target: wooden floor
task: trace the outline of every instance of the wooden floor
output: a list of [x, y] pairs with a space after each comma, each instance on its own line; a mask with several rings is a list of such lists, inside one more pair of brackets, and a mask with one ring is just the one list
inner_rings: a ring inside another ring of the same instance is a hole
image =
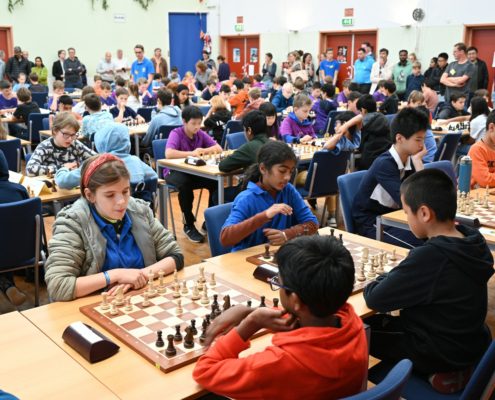
[[[184, 234], [179, 204], [178, 205], [177, 193], [172, 194], [172, 205], [176, 222], [177, 240], [184, 254], [186, 267], [198, 263], [202, 260], [210, 257], [210, 251], [207, 242], [199, 244], [190, 242]], [[487, 321], [494, 336], [495, 336], [495, 276], [489, 281], [489, 303]], [[34, 285], [31, 283], [26, 283], [23, 277], [18, 276], [16, 279], [16, 285], [28, 295], [28, 301], [16, 309], [22, 310], [30, 308], [34, 306]], [[16, 308], [10, 304], [1, 291], [0, 293], [0, 314], [15, 310]], [[198, 229], [204, 221], [203, 211], [207, 206], [207, 196], [202, 196], [202, 200], [196, 225]], [[45, 219], [46, 230], [48, 239], [50, 239], [52, 231], [52, 227], [54, 219], [53, 216]], [[45, 286], [41, 287], [41, 304], [48, 304], [48, 299]], [[323, 207], [323, 203], [321, 200], [318, 204], [319, 212]], [[198, 198], [199, 191], [198, 190], [194, 199]], [[169, 222], [169, 230], [172, 226]], [[344, 229], [342, 228], [339, 223], [339, 228]]]

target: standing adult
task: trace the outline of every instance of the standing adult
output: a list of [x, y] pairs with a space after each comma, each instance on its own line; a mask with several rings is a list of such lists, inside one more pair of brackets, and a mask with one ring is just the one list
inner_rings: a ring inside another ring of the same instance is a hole
[[360, 48], [357, 52], [357, 58], [355, 62], [353, 67], [354, 71], [354, 77], [353, 81], [358, 84], [358, 89], [360, 93], [365, 94], [369, 94], [371, 87], [371, 82], [370, 78], [371, 74], [371, 70], [373, 65], [373, 58], [367, 56], [365, 48]]
[[129, 62], [126, 57], [125, 59], [123, 56], [123, 51], [122, 49], [118, 49], [116, 53], [117, 57], [114, 61], [115, 71], [115, 77], [119, 76], [120, 77], [127, 81], [130, 79], [130, 66]]
[[468, 99], [470, 88], [470, 80], [474, 74], [475, 68], [471, 62], [470, 63], [467, 57], [467, 46], [463, 43], [458, 43], [454, 45], [453, 55], [456, 61], [449, 64], [446, 70], [442, 75], [440, 82], [446, 86], [445, 95], [445, 100], [446, 104], [450, 104], [450, 96], [454, 93], [464, 95], [466, 99]]
[[230, 67], [225, 58], [222, 54], [217, 57], [218, 66], [218, 70], [217, 72], [218, 78], [220, 82], [229, 80], [230, 74]]
[[101, 76], [102, 81], [107, 82], [111, 84], [114, 82], [115, 76], [115, 72], [116, 68], [114, 62], [112, 61], [112, 57], [111, 52], [107, 51], [105, 54], [104, 59], [100, 60], [96, 68], [96, 72]]
[[364, 42], [361, 44], [361, 48], [365, 49], [366, 57], [369, 57], [373, 59], [373, 61], [375, 60], [375, 56], [373, 52], [373, 46], [369, 43], [371, 42]]
[[475, 72], [471, 81], [471, 85], [470, 90], [472, 94], [479, 89], [488, 89], [488, 80], [489, 80], [487, 64], [482, 60], [478, 58], [478, 48], [472, 46], [467, 49], [467, 56], [469, 60], [475, 67]]
[[64, 61], [65, 81], [65, 88], [78, 88], [82, 89], [83, 85], [81, 76], [83, 72], [83, 67], [80, 61], [76, 56], [76, 52], [75, 48], [71, 47], [68, 50], [69, 57]]
[[379, 81], [384, 80], [391, 80], [393, 73], [393, 67], [392, 63], [388, 59], [389, 50], [385, 48], [381, 48], [379, 52], [379, 60], [374, 63], [372, 67], [370, 78], [372, 85], [370, 90], [370, 94], [373, 94], [376, 90], [377, 85]]
[[216, 68], [216, 64], [214, 60], [212, 58], [211, 60], [210, 54], [207, 50], [203, 50], [202, 53], [202, 59], [201, 61], [205, 63], [208, 69], [214, 70], [215, 72]]
[[34, 67], [31, 68], [31, 72], [37, 74], [38, 76], [38, 80], [39, 84], [46, 86], [48, 85], [48, 71], [46, 67], [44, 65], [42, 58], [38, 56], [38, 57], [35, 58], [35, 63]]
[[302, 59], [302, 68], [307, 71], [308, 76], [308, 80], [306, 83], [306, 87], [310, 89], [313, 85], [314, 80], [315, 76], [315, 71], [314, 64], [312, 59], [312, 55], [309, 53], [304, 53]]
[[301, 58], [300, 54], [296, 51], [295, 51], [288, 53], [288, 68], [284, 69], [285, 74], [289, 82], [293, 82], [291, 75], [294, 72], [302, 70]]
[[435, 85], [435, 90], [437, 90], [442, 97], [441, 101], [443, 101], [443, 97], [445, 93], [445, 85], [441, 84], [440, 81], [441, 77], [446, 70], [447, 70], [448, 64], [448, 59], [449, 57], [447, 53], [443, 52], [438, 55], [437, 61], [438, 67], [438, 74], [433, 76], [432, 77], [433, 81]]
[[5, 72], [9, 81], [17, 83], [18, 81], [18, 77], [20, 73], [24, 73], [28, 77], [30, 73], [31, 69], [30, 65], [27, 59], [23, 55], [21, 47], [17, 46], [14, 49], [14, 56], [8, 59], [7, 64], [6, 62]]
[[394, 82], [396, 86], [396, 93], [400, 100], [405, 100], [406, 84], [407, 78], [412, 72], [412, 63], [408, 59], [408, 51], [403, 49], [399, 53], [399, 62], [394, 66], [393, 71], [393, 76]]
[[331, 76], [333, 80], [333, 83], [336, 87], [338, 78], [338, 72], [340, 68], [340, 63], [334, 59], [334, 53], [332, 48], [328, 48], [325, 54], [326, 57], [327, 58], [320, 62], [319, 69], [319, 76], [321, 83], [325, 83], [324, 82], [326, 76]]
[[5, 69], [6, 65], [4, 60], [5, 54], [6, 53], [2, 50], [0, 50], [0, 81], [4, 79], [5, 71]]
[[265, 61], [262, 67], [262, 81], [268, 89], [272, 87], [272, 80], [275, 78], [277, 69], [277, 65], [273, 60], [273, 54], [269, 52], [265, 54]]
[[34, 67], [35, 63], [29, 60], [29, 52], [26, 50], [24, 50], [23, 53], [23, 57], [27, 60], [29, 64], [31, 69]]
[[66, 56], [66, 51], [64, 50], [59, 50], [58, 53], [58, 60], [53, 63], [52, 68], [52, 75], [55, 79], [56, 80], [63, 81], [65, 73], [64, 68], [64, 64]]
[[166, 60], [162, 56], [162, 52], [160, 48], [156, 48], [154, 51], [154, 57], [151, 58], [155, 72], [156, 73], [158, 73], [164, 78], [168, 77], [168, 65]]
[[155, 71], [152, 63], [149, 59], [144, 56], [144, 45], [138, 44], [134, 47], [134, 51], [137, 59], [132, 63], [131, 68], [131, 81], [136, 82], [141, 78], [145, 78], [148, 83], [148, 89], [153, 81], [154, 70]]

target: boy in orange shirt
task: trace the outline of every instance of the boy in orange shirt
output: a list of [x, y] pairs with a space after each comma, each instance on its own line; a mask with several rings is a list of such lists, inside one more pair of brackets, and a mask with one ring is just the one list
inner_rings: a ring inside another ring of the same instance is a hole
[[495, 187], [495, 111], [493, 111], [487, 116], [486, 128], [486, 132], [483, 138], [471, 146], [468, 154], [472, 160], [472, 166], [471, 187], [478, 185], [482, 187]]
[[[347, 300], [353, 289], [354, 275], [354, 265], [350, 252], [333, 236], [301, 236], [286, 243], [280, 248], [275, 257], [279, 267], [279, 274], [269, 281], [273, 290], [280, 289], [280, 298], [283, 309], [254, 308], [238, 305], [229, 309], [214, 320], [208, 329], [205, 344], [210, 344], [216, 336], [226, 330], [231, 330], [224, 336], [220, 337], [198, 361], [193, 373], [194, 379], [208, 390], [220, 395], [241, 399], [285, 399], [302, 398], [307, 399], [340, 398], [360, 392], [368, 362], [367, 345], [362, 322]], [[249, 347], [249, 338], [260, 329], [267, 329], [276, 332], [272, 339], [273, 345], [262, 351], [240, 359], [238, 354]]]
[[249, 100], [248, 93], [249, 88], [246, 88], [244, 83], [241, 79], [236, 79], [233, 84], [237, 88], [237, 92], [234, 96], [230, 98], [229, 103], [232, 108], [234, 118], [240, 117], [245, 107]]

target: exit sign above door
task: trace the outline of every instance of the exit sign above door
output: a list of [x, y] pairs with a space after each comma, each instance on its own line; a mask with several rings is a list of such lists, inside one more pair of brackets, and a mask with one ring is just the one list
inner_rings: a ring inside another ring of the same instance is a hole
[[342, 18], [342, 26], [353, 26], [354, 24], [354, 19], [352, 18]]

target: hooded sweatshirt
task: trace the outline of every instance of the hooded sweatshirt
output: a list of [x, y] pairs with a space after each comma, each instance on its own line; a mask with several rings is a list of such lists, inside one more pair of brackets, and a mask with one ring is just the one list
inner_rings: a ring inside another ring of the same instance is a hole
[[[122, 159], [130, 173], [130, 179], [131, 183], [138, 183], [151, 178], [157, 178], [156, 172], [149, 166], [143, 162], [136, 156], [129, 154], [131, 146], [128, 128], [123, 124], [112, 123], [105, 126], [98, 131], [94, 137], [94, 141], [96, 149], [99, 153], [110, 153]], [[79, 186], [81, 175], [80, 168], [71, 171], [64, 167], [57, 171], [55, 178], [56, 183], [59, 187], [68, 189]]]
[[0, 204], [2, 204], [24, 200], [29, 198], [27, 191], [22, 185], [13, 182], [9, 182], [9, 170], [7, 161], [5, 156], [2, 150], [0, 150]]
[[297, 117], [294, 112], [290, 112], [286, 118], [283, 121], [280, 128], [280, 134], [282, 137], [286, 135], [292, 136], [299, 139], [307, 135], [316, 138], [315, 131], [311, 121], [307, 119], [301, 122]]
[[206, 389], [221, 395], [241, 399], [293, 399], [300, 398], [309, 399], [342, 398], [359, 392], [367, 369], [368, 353], [366, 340], [362, 323], [348, 303], [335, 314], [341, 318], [341, 327], [304, 327], [288, 332], [273, 334], [272, 344], [263, 351], [239, 359], [239, 353], [250, 347], [249, 341], [245, 343], [234, 328], [227, 335], [220, 337], [198, 361], [193, 372], [193, 378]]
[[422, 246], [411, 250], [407, 258], [388, 273], [379, 277], [365, 288], [364, 295], [368, 307], [379, 312], [386, 312], [401, 309], [400, 318], [404, 328], [406, 345], [413, 356], [411, 361], [429, 365], [431, 369], [441, 372], [460, 370], [467, 368], [477, 362], [486, 349], [491, 339], [489, 333], [485, 330], [484, 323], [487, 313], [487, 283], [494, 272], [492, 255], [482, 235], [476, 230], [460, 225], [456, 228], [466, 237], [460, 238], [441, 236], [433, 237]]
[[365, 114], [363, 121], [363, 125], [361, 131], [361, 143], [360, 147], [361, 157], [359, 161], [359, 169], [361, 170], [368, 169], [377, 157], [389, 149], [392, 143], [389, 124], [386, 118], [383, 114], [376, 112]]
[[146, 134], [142, 140], [142, 146], [150, 146], [153, 139], [159, 132], [160, 126], [180, 126], [184, 123], [182, 122], [181, 109], [176, 106], [167, 105], [162, 108], [152, 119], [150, 123]]

